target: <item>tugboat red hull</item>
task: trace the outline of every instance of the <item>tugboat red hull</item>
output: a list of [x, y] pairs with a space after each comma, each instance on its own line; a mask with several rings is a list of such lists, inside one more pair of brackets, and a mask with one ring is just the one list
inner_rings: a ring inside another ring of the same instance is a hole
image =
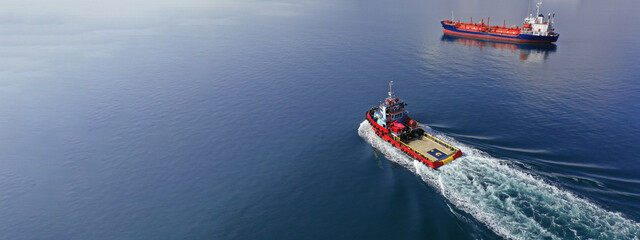
[[462, 152], [459, 150], [437, 139], [429, 134], [425, 133], [425, 137], [426, 136], [433, 141], [450, 149], [453, 153], [440, 160], [435, 161], [426, 156], [426, 154], [422, 153], [403, 142], [399, 141], [389, 134], [389, 130], [381, 126], [377, 123], [371, 118], [371, 111], [367, 111], [366, 116], [367, 122], [371, 125], [378, 136], [389, 143], [394, 147], [399, 149], [409, 156], [425, 164], [434, 169], [435, 169], [461, 156], [462, 156]]

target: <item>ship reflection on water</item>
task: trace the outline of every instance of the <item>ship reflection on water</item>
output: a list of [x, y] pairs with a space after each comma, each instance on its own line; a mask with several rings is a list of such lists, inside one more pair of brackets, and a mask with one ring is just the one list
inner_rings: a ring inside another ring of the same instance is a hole
[[556, 51], [556, 44], [522, 44], [484, 40], [480, 40], [460, 37], [452, 36], [444, 34], [440, 40], [447, 43], [453, 43], [469, 47], [476, 47], [481, 51], [486, 48], [502, 49], [511, 51], [519, 54], [519, 58], [521, 61], [532, 62], [542, 62], [547, 59], [549, 54]]

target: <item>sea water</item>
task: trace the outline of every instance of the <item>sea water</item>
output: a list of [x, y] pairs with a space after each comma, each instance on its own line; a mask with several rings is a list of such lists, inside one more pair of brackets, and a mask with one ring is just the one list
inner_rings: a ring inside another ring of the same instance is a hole
[[[527, 46], [444, 37], [439, 21], [450, 18], [488, 22], [492, 25], [519, 24], [536, 3], [527, 1], [380, 1], [41, 1], [8, 1], [2, 6], [0, 38], [0, 239], [535, 239], [638, 239], [640, 216], [640, 93], [637, 1], [543, 1], [542, 13], [556, 12], [555, 27], [561, 38], [553, 46]], [[391, 79], [397, 95], [405, 101], [410, 115], [433, 133], [463, 150], [464, 156], [436, 170], [417, 163], [373, 136], [370, 128], [363, 124], [365, 112], [384, 98]]]

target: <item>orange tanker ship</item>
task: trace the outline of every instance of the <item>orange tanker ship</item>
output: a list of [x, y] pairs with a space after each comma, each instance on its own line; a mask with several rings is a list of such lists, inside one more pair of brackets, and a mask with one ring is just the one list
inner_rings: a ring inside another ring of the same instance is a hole
[[553, 26], [555, 14], [549, 13], [547, 19], [542, 15], [539, 10], [541, 2], [537, 4], [537, 12], [535, 17], [531, 14], [525, 19], [521, 29], [519, 26], [506, 27], [503, 21], [503, 26], [490, 26], [488, 17], [486, 25], [483, 18], [479, 23], [473, 23], [473, 19], [468, 23], [464, 23], [459, 21], [455, 22], [452, 20], [445, 20], [441, 21], [444, 33], [449, 35], [474, 38], [499, 41], [526, 43], [549, 43], [556, 42], [560, 35], [554, 32]]

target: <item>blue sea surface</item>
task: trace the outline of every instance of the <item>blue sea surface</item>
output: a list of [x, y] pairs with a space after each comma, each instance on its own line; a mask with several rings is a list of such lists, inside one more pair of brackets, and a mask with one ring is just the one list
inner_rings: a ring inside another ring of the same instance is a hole
[[[405, 0], [337, 1], [218, 1], [193, 0], [183, 1], [9, 1], [0, 10], [0, 239], [602, 239], [639, 239], [640, 233], [640, 60], [639, 1], [543, 1], [542, 13], [556, 12], [555, 27], [561, 37], [555, 45], [537, 46], [482, 41], [444, 36], [439, 21], [451, 18], [477, 21], [491, 15], [491, 24], [520, 24], [534, 2], [497, 0], [477, 1]], [[413, 160], [379, 139], [364, 121], [364, 113], [385, 98], [391, 80], [397, 95], [408, 103], [409, 114], [430, 132], [462, 150], [465, 155], [435, 171]]]

